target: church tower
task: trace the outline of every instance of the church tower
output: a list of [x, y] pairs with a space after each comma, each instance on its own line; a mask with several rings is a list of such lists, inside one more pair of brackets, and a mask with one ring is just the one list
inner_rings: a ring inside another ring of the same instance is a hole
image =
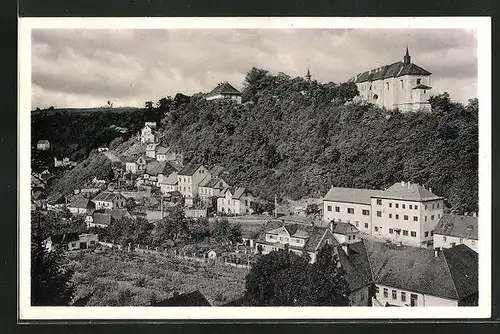
[[306, 76], [307, 81], [311, 81], [311, 76], [309, 68], [308, 69]]
[[406, 52], [406, 53], [404, 57], [403, 56], [404, 64], [410, 64], [411, 58], [409, 54], [408, 47], [407, 45]]

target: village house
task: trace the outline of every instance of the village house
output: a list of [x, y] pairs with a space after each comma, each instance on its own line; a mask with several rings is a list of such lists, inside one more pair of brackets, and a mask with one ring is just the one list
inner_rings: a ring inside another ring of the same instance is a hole
[[173, 151], [172, 149], [163, 147], [164, 146], [158, 146], [156, 150], [156, 160], [159, 161], [168, 161], [172, 162], [175, 161], [181, 163], [183, 162], [183, 153], [181, 152]]
[[284, 225], [271, 222], [266, 227], [265, 231], [261, 233], [255, 241], [256, 250], [265, 254], [282, 249], [287, 249], [299, 255], [305, 253], [309, 255], [311, 263], [314, 263], [318, 252], [325, 244], [338, 245], [338, 243], [329, 229], [325, 227], [297, 224]]
[[125, 209], [99, 209], [87, 215], [85, 221], [87, 228], [96, 227], [104, 228], [110, 225], [112, 221], [118, 221], [122, 219], [133, 219], [133, 216]]
[[241, 103], [241, 92], [239, 91], [230, 84], [228, 82], [224, 82], [217, 85], [206, 97], [207, 101], [219, 99], [227, 99]]
[[99, 147], [98, 150], [98, 152], [106, 152], [110, 150], [106, 147]]
[[66, 209], [67, 201], [67, 197], [58, 193], [50, 195], [47, 199], [47, 204], [46, 206], [47, 210], [52, 211], [60, 211], [64, 210], [65, 207]]
[[335, 238], [338, 242], [340, 244], [354, 243], [360, 240], [359, 234], [359, 230], [354, 226], [350, 223], [338, 222], [331, 222], [329, 228], [332, 232]]
[[149, 143], [151, 144], [147, 144], [146, 149], [146, 157], [149, 157], [155, 159], [156, 157], [156, 149], [159, 144], [155, 143]]
[[476, 215], [470, 216], [464, 216], [449, 214], [445, 214], [438, 223], [434, 231], [434, 239], [433, 246], [436, 248], [449, 248], [458, 245], [463, 244], [475, 251], [478, 252], [478, 219]]
[[139, 140], [142, 144], [155, 143], [159, 143], [160, 136], [157, 132], [156, 122], [146, 122], [144, 127], [141, 130], [139, 134]]
[[218, 178], [209, 178], [207, 177], [200, 183], [199, 188], [199, 195], [203, 202], [207, 204], [211, 204], [211, 198], [216, 197], [222, 196], [222, 192], [224, 189], [229, 187], [228, 183], [222, 178], [216, 177]]
[[63, 234], [53, 235], [49, 237], [44, 241], [45, 247], [48, 251], [52, 251], [56, 247], [63, 247], [63, 250], [69, 250], [67, 251], [88, 249], [89, 248], [97, 245], [98, 241], [98, 234], [88, 234], [68, 233]]
[[253, 212], [251, 205], [255, 198], [250, 191], [243, 187], [229, 187], [222, 190], [217, 201], [217, 212], [232, 215], [239, 215], [252, 214]]
[[95, 208], [95, 204], [88, 198], [86, 198], [82, 196], [79, 196], [75, 198], [67, 205], [68, 210], [74, 215], [86, 215], [92, 212]]
[[178, 190], [178, 176], [177, 172], [173, 172], [166, 178], [158, 181], [160, 188], [162, 194], [165, 195], [168, 193], [173, 192]]
[[72, 166], [72, 167], [76, 166], [77, 163], [72, 161], [67, 157], [65, 157], [60, 160], [56, 157], [54, 157], [54, 167], [63, 167]]
[[203, 179], [207, 178], [211, 178], [211, 173], [206, 167], [201, 164], [188, 164], [181, 169], [178, 173], [178, 191], [184, 196], [187, 206], [193, 206], [193, 198], [199, 193], [198, 190], [199, 185]]
[[125, 161], [125, 172], [132, 173], [130, 174], [142, 173], [146, 169], [147, 163], [146, 157], [140, 155], [137, 159], [133, 158], [129, 158], [129, 159]]
[[323, 199], [324, 207], [324, 222], [339, 221], [351, 223], [363, 233], [396, 243], [418, 247], [427, 247], [431, 245], [433, 240], [433, 232], [439, 220], [444, 214], [444, 198], [433, 194], [431, 190], [415, 183], [402, 182], [396, 184], [385, 190], [375, 190], [344, 188], [338, 188], [332, 187]]
[[356, 83], [361, 98], [368, 102], [387, 109], [398, 109], [402, 111], [430, 110], [431, 107], [429, 101], [431, 86], [431, 73], [421, 67], [411, 63], [411, 58], [407, 49], [402, 61], [400, 61], [361, 73], [354, 77], [350, 81]]
[[113, 208], [124, 209], [126, 206], [126, 198], [119, 193], [106, 191], [103, 191], [91, 200], [95, 205], [95, 210], [104, 209], [115, 209]]
[[158, 161], [152, 161], [146, 165], [146, 169], [143, 176], [144, 182], [146, 184], [156, 186], [161, 186], [161, 181], [165, 181], [171, 174], [177, 172], [177, 171], [169, 162], [165, 161], [160, 162]]
[[37, 143], [36, 148], [37, 146], [37, 150], [45, 151], [50, 149], [50, 142], [47, 140], [39, 140]]

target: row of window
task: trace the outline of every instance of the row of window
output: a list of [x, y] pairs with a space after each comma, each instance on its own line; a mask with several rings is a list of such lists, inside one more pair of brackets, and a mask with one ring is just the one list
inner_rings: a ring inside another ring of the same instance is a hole
[[[440, 208], [440, 204], [439, 202], [437, 203], [433, 203], [431, 206], [432, 209], [438, 209]], [[389, 207], [392, 208], [394, 203], [394, 207], [399, 209], [399, 205], [400, 203], [395, 203], [389, 202]], [[410, 209], [418, 210], [418, 205], [415, 205], [409, 204], [408, 207]], [[382, 205], [382, 199], [377, 199], [376, 201], [377, 205]], [[401, 203], [401, 207], [402, 209], [406, 209], [406, 204], [402, 203]], [[425, 210], [429, 210], [429, 205], [425, 204], [427, 205], [424, 205]]]
[[179, 182], [183, 182], [186, 183], [191, 181], [189, 177], [179, 177]]
[[[393, 234], [394, 232], [398, 235], [401, 230], [394, 230], [393, 228], [389, 228], [389, 234]], [[411, 238], [412, 237], [416, 237], [417, 235], [416, 231], [410, 231]], [[403, 236], [408, 236], [409, 231], [407, 230], [402, 230], [403, 234]], [[376, 233], [379, 229], [382, 230], [382, 227], [375, 227], [375, 229]]]
[[[413, 306], [417, 306], [418, 304], [418, 296], [415, 294], [411, 293], [410, 296], [410, 305]], [[407, 296], [406, 292], [402, 291], [400, 293], [400, 299], [403, 303], [407, 301]], [[392, 288], [391, 295], [391, 296], [393, 300], [397, 300], [398, 298], [398, 291], [393, 289]], [[383, 294], [384, 298], [389, 298], [388, 293], [388, 288], [383, 288]], [[375, 290], [376, 294], [379, 294], [379, 287], [377, 286], [376, 285]]]
[[[370, 215], [370, 211], [366, 209], [362, 209], [362, 215], [368, 216]], [[353, 214], [355, 213], [354, 208], [347, 208], [347, 213], [349, 214]], [[332, 210], [332, 206], [330, 205], [327, 206], [327, 211], [331, 212]], [[340, 212], [340, 208], [339, 206], [335, 206], [335, 212]]]

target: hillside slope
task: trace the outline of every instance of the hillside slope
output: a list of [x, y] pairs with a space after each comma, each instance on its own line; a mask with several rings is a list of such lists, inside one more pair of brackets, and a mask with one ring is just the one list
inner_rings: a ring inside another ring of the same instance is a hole
[[272, 76], [261, 70], [253, 69], [247, 76], [243, 96], [247, 103], [237, 105], [228, 101], [205, 101], [203, 95], [194, 95], [189, 102], [173, 108], [163, 121], [165, 144], [185, 152], [186, 162], [201, 162], [208, 165], [220, 163], [229, 171], [229, 182], [250, 187], [260, 196], [271, 199], [276, 195], [296, 199], [306, 196], [323, 196], [330, 186], [374, 188], [381, 189], [403, 180], [424, 184], [437, 194], [447, 197], [454, 210], [459, 213], [477, 211], [478, 189], [478, 132], [477, 103], [466, 107], [449, 101], [446, 96], [436, 97], [431, 101], [434, 109], [432, 113], [419, 112], [402, 114], [398, 112], [389, 112], [372, 106], [354, 103], [344, 104], [356, 94], [352, 86], [307, 82], [300, 78], [293, 79], [283, 74]]

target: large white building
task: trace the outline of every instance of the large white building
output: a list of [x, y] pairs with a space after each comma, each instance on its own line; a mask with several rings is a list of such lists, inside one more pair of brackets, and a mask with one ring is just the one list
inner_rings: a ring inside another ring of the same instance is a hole
[[403, 60], [376, 68], [359, 74], [349, 81], [356, 83], [360, 96], [363, 100], [381, 107], [389, 109], [398, 109], [402, 111], [430, 110], [430, 105], [429, 101], [431, 86], [431, 72], [430, 72], [415, 64], [411, 63], [411, 58], [407, 49]]
[[326, 224], [339, 221], [350, 223], [359, 229], [362, 233], [375, 236], [396, 243], [418, 247], [429, 246], [433, 240], [433, 233], [439, 220], [444, 214], [444, 198], [433, 194], [431, 189], [427, 189], [418, 184], [401, 182], [396, 184], [385, 190], [374, 190], [332, 187], [323, 199], [324, 220]]

